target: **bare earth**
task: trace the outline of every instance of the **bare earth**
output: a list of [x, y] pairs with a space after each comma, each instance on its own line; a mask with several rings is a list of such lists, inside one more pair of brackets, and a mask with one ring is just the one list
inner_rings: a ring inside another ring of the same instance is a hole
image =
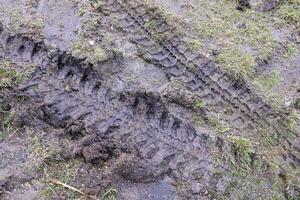
[[190, 199], [194, 200], [211, 199], [300, 199], [300, 13], [300, 0], [239, 1], [229, 0], [141, 0], [59, 0], [0, 0], [0, 199], [22, 200], [45, 199], [157, 200]]

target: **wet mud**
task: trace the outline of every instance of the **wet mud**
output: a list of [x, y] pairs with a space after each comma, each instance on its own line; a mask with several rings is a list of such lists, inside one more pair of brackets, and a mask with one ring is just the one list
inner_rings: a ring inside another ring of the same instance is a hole
[[[92, 186], [85, 190], [96, 196], [108, 185], [113, 185], [118, 189], [119, 199], [203, 199], [236, 198], [239, 190], [230, 165], [226, 162], [217, 162], [216, 153], [231, 156], [238, 164], [243, 162], [234, 148], [217, 133], [212, 119], [218, 117], [230, 126], [224, 131], [239, 135], [246, 133], [253, 136], [266, 130], [278, 138], [278, 145], [283, 147], [282, 158], [290, 165], [296, 167], [300, 164], [299, 149], [296, 140], [290, 141], [281, 134], [286, 130], [284, 120], [289, 113], [276, 111], [259, 97], [246, 82], [220, 69], [216, 63], [203, 55], [193, 53], [187, 49], [184, 34], [176, 31], [159, 12], [138, 1], [109, 0], [102, 2], [100, 7], [95, 7], [95, 11], [101, 16], [100, 28], [108, 29], [130, 45], [130, 50], [134, 49], [137, 56], [128, 56], [112, 51], [106, 60], [91, 64], [84, 58], [75, 56], [64, 48], [50, 46], [44, 41], [0, 28], [0, 57], [11, 60], [18, 64], [31, 63], [37, 66], [31, 76], [16, 88], [16, 93], [24, 98], [14, 123], [20, 129], [28, 127], [50, 133], [50, 137], [60, 138], [60, 146], [59, 157], [68, 160], [81, 157], [85, 163], [100, 167], [100, 171], [93, 173], [93, 170], [78, 172], [81, 176], [77, 182], [86, 182]], [[0, 191], [13, 191], [13, 182], [8, 177], [0, 183]], [[260, 157], [253, 151], [246, 165], [251, 168]], [[299, 187], [281, 190], [295, 198], [299, 193]], [[257, 194], [244, 193], [242, 199], [257, 198]], [[195, 116], [203, 121], [200, 126], [195, 123]], [[265, 187], [271, 188], [273, 180], [269, 180]], [[7, 154], [6, 150], [1, 148], [0, 154]]]

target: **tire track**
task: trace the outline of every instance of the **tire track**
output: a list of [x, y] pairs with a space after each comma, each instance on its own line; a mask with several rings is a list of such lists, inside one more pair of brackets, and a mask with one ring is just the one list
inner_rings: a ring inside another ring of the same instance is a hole
[[[222, 177], [216, 178], [213, 173], [216, 168], [220, 171], [224, 170], [222, 166], [217, 165], [210, 154], [208, 145], [214, 141], [208, 134], [209, 130], [198, 130], [190, 123], [182, 120], [170, 112], [163, 95], [154, 92], [136, 91], [126, 91], [116, 92], [105, 76], [94, 70], [92, 65], [83, 62], [64, 52], [57, 50], [49, 56], [47, 48], [42, 42], [38, 42], [28, 37], [20, 35], [11, 35], [3, 31], [0, 36], [1, 46], [0, 53], [3, 58], [15, 60], [25, 63], [37, 63], [37, 69], [26, 83], [20, 86], [19, 92], [27, 97], [25, 103], [28, 107], [23, 124], [28, 126], [35, 121], [45, 123], [55, 128], [63, 130], [75, 144], [71, 151], [84, 157], [87, 162], [97, 163], [118, 157], [122, 153], [130, 153], [135, 155], [136, 162], [141, 166], [129, 173], [125, 173], [123, 169], [119, 169], [120, 176], [137, 184], [146, 181], [154, 181], [163, 176], [170, 176], [176, 185], [184, 182], [189, 185], [185, 190], [193, 191], [194, 197], [203, 193], [208, 190], [216, 190], [218, 182]], [[201, 182], [194, 177], [201, 177]], [[30, 114], [32, 121], [28, 119]], [[23, 53], [20, 49], [25, 49]]]
[[[186, 82], [189, 89], [199, 94], [200, 98], [204, 100], [210, 110], [216, 113], [220, 112], [220, 108], [229, 107], [235, 108], [231, 115], [227, 116], [229, 123], [239, 121], [236, 125], [241, 126], [240, 122], [247, 128], [252, 125], [252, 129], [258, 127], [265, 129], [272, 128], [275, 132], [279, 132], [278, 128], [271, 122], [277, 120], [274, 117], [277, 113], [259, 97], [251, 91], [250, 87], [244, 82], [240, 80], [232, 80], [228, 74], [224, 72], [213, 62], [200, 55], [193, 55], [186, 46], [182, 35], [175, 35], [176, 31], [172, 28], [158, 11], [152, 8], [148, 8], [145, 4], [132, 0], [127, 1], [116, 0], [112, 1], [103, 1], [100, 11], [114, 19], [118, 19], [118, 25], [129, 35], [133, 42], [140, 46], [144, 59], [159, 67], [164, 69], [167, 75], [170, 77], [182, 78]], [[168, 38], [158, 39], [156, 35], [172, 35]], [[211, 100], [214, 103], [210, 104]]]

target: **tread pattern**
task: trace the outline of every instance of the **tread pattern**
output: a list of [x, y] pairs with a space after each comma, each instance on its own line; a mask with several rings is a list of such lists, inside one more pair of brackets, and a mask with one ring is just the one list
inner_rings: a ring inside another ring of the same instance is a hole
[[[163, 95], [151, 92], [133, 91], [116, 92], [110, 85], [105, 76], [94, 70], [92, 66], [81, 61], [63, 52], [56, 51], [51, 55], [44, 44], [22, 35], [13, 35], [0, 31], [0, 57], [7, 58], [23, 62], [32, 62], [38, 65], [38, 69], [20, 91], [29, 97], [30, 104], [35, 106], [28, 111], [36, 117], [56, 128], [64, 128], [69, 135], [78, 142], [76, 152], [85, 157], [87, 161], [94, 162], [101, 160], [106, 160], [123, 152], [133, 153], [138, 159], [147, 160], [150, 170], [146, 170], [142, 173], [142, 177], [168, 175], [177, 183], [184, 182], [193, 198], [207, 198], [202, 196], [207, 190], [216, 192], [222, 195], [229, 191], [219, 191], [218, 186], [220, 182], [224, 187], [230, 189], [230, 177], [216, 176], [214, 172], [224, 172], [226, 167], [215, 164], [209, 148], [213, 148], [215, 141], [209, 135], [209, 130], [199, 130], [192, 124], [186, 122], [173, 114], [165, 103]], [[110, 0], [105, 7], [110, 14], [118, 18], [121, 27], [143, 51], [144, 59], [162, 69], [170, 77], [178, 79], [185, 83], [189, 92], [196, 93], [208, 103], [207, 107], [214, 112], [220, 112], [219, 108], [230, 105], [235, 109], [227, 118], [231, 122], [240, 119], [245, 126], [252, 126], [254, 130], [257, 125], [272, 127], [267, 119], [264, 123], [260, 122], [273, 114], [272, 109], [253, 94], [250, 89], [245, 83], [230, 80], [227, 74], [223, 72], [212, 62], [200, 55], [194, 55], [187, 50], [181, 37], [175, 35], [163, 41], [158, 41], [153, 34], [145, 24], [150, 23], [155, 27], [161, 27], [157, 31], [163, 34], [171, 30], [163, 18], [153, 10], [149, 10], [132, 0], [124, 2], [119, 0]], [[126, 178], [134, 182], [142, 182], [138, 175], [126, 174]]]
[[[228, 74], [224, 72], [214, 63], [201, 55], [190, 52], [184, 41], [184, 35], [175, 35], [176, 31], [167, 22], [164, 16], [160, 14], [157, 10], [146, 5], [139, 1], [131, 0], [109, 0], [105, 0], [101, 6], [100, 11], [111, 18], [112, 23], [116, 26], [116, 18], [118, 21], [117, 26], [123, 30], [129, 35], [133, 42], [139, 46], [142, 52], [143, 58], [158, 67], [162, 68], [168, 76], [182, 80], [185, 82], [189, 90], [197, 93], [201, 99], [205, 101], [206, 105], [210, 112], [218, 113], [227, 107], [232, 107], [233, 111], [229, 116], [225, 115], [230, 124], [235, 124], [240, 128], [242, 124], [246, 128], [254, 129], [255, 127], [266, 128], [272, 128], [274, 132], [278, 132], [278, 127], [271, 122], [275, 120], [274, 110], [252, 91], [248, 85], [240, 80], [232, 80]], [[159, 40], [158, 35], [169, 36]]]
[[[40, 120], [56, 128], [63, 129], [78, 144], [74, 146], [74, 151], [84, 157], [89, 162], [105, 161], [113, 157], [118, 157], [122, 152], [134, 154], [139, 163], [145, 163], [141, 168], [145, 168], [139, 174], [119, 172], [126, 179], [137, 183], [145, 181], [142, 177], [146, 177], [150, 180], [154, 180], [168, 174], [176, 184], [185, 182], [193, 197], [201, 196], [208, 190], [217, 190], [217, 183], [223, 178], [214, 176], [214, 170], [223, 171], [223, 167], [216, 164], [209, 152], [208, 145], [215, 142], [208, 134], [210, 130], [198, 130], [191, 124], [183, 121], [170, 112], [165, 104], [162, 96], [151, 92], [137, 91], [131, 91], [115, 92], [104, 76], [95, 71], [92, 66], [81, 61], [65, 53], [56, 51], [55, 55], [49, 57], [46, 46], [27, 37], [19, 35], [10, 37], [8, 33], [1, 33], [1, 37], [10, 39], [4, 39], [4, 44], [0, 50], [1, 57], [17, 60], [21, 62], [36, 62], [39, 66], [28, 82], [20, 86], [20, 92], [28, 97], [27, 102], [30, 107], [28, 111], [35, 120]], [[21, 46], [28, 50], [28, 54], [17, 53]], [[35, 45], [39, 46], [38, 50], [33, 50]]]

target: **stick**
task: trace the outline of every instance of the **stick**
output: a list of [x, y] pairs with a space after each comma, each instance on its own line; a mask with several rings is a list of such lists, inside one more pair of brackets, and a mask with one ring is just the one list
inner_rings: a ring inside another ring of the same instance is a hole
[[84, 196], [88, 197], [94, 200], [101, 200], [97, 198], [89, 195], [85, 193], [74, 187], [68, 185], [56, 179], [50, 179], [49, 182], [53, 184], [60, 185], [71, 190], [79, 193]]

